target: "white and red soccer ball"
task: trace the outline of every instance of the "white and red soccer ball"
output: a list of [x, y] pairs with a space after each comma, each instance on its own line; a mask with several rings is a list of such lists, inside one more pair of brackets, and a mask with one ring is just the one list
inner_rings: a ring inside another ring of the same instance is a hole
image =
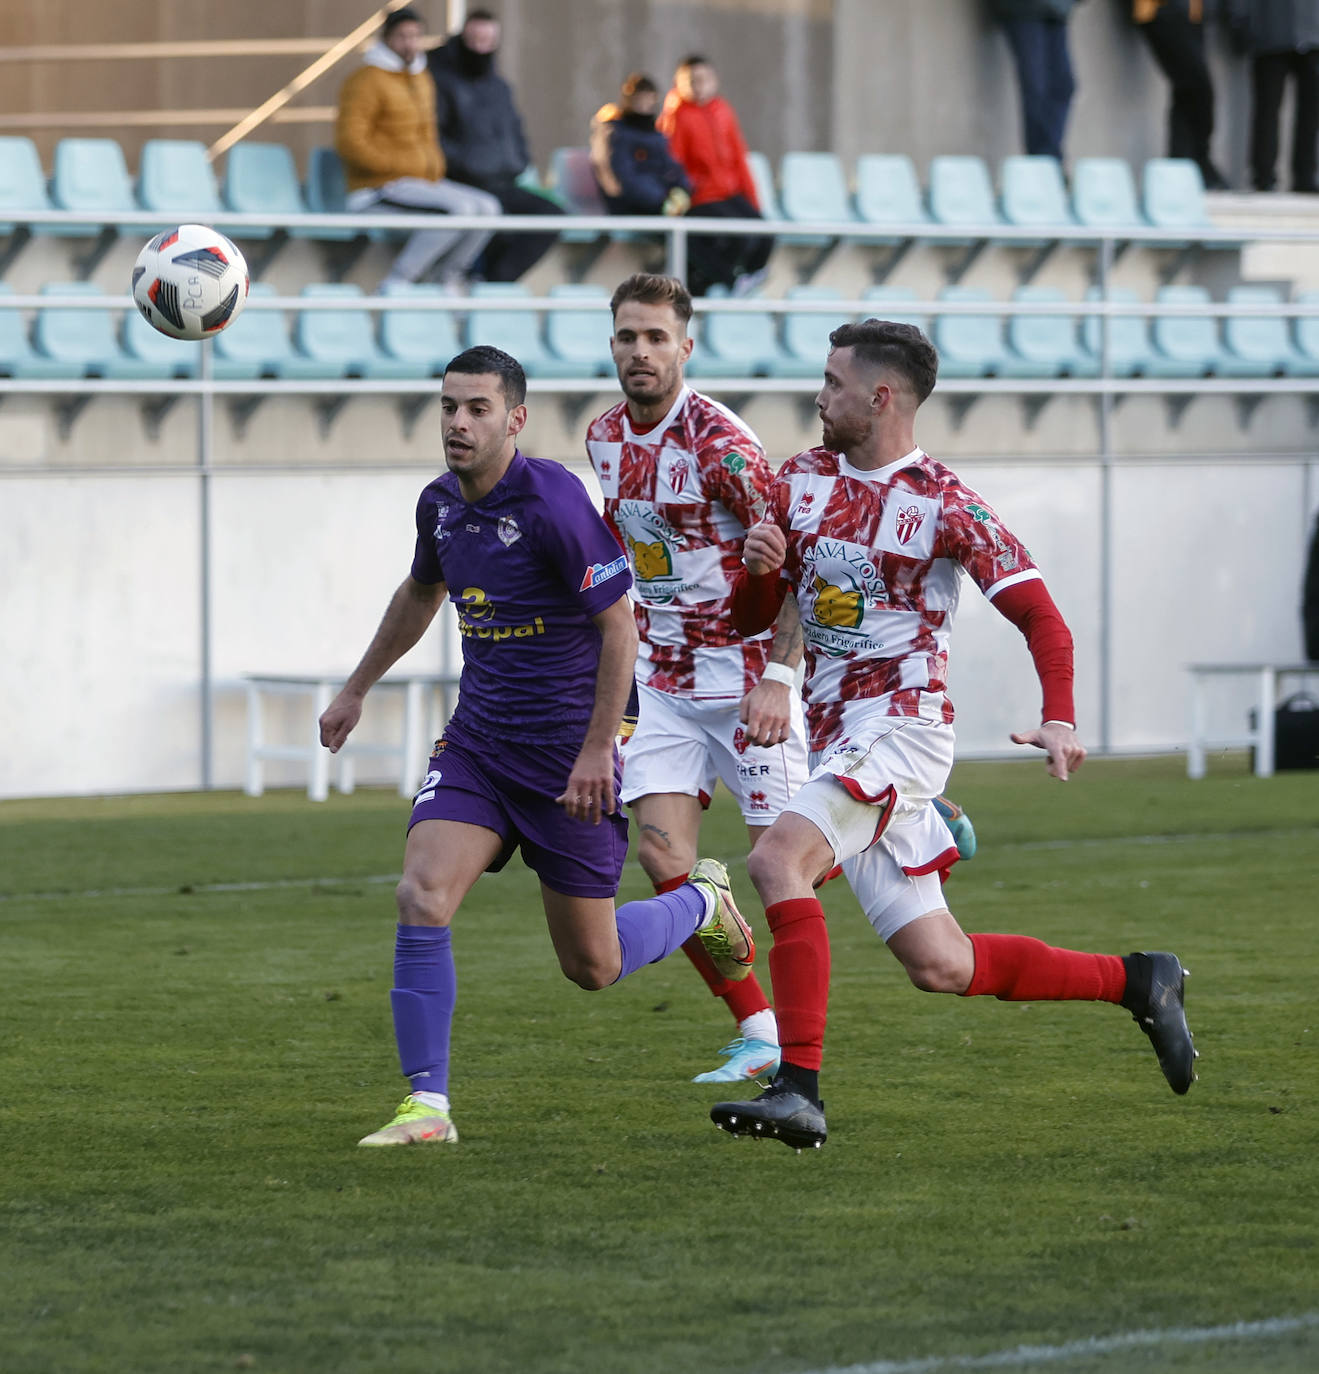
[[226, 236], [209, 227], [186, 223], [158, 234], [144, 246], [133, 268], [132, 289], [134, 300], [147, 322], [159, 332], [177, 339], [196, 341], [211, 337], [231, 323], [244, 308], [249, 290], [249, 271], [242, 253]]

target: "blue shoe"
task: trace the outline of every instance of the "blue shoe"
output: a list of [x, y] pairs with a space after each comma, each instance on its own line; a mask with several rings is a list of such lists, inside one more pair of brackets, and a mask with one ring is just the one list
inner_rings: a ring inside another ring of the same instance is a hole
[[959, 856], [963, 860], [970, 860], [976, 853], [977, 844], [975, 832], [970, 819], [958, 805], [944, 796], [937, 796], [932, 800], [935, 808], [944, 820], [953, 837]]
[[718, 1051], [727, 1058], [720, 1067], [694, 1077], [692, 1082], [736, 1082], [774, 1077], [780, 1066], [780, 1049], [777, 1044], [761, 1040], [738, 1037]]

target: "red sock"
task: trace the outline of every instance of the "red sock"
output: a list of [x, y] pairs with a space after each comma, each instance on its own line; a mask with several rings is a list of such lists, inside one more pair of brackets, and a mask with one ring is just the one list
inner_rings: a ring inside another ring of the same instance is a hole
[[1002, 1001], [1092, 1000], [1120, 1003], [1127, 982], [1121, 957], [1054, 948], [1037, 939], [1017, 935], [976, 933], [969, 936], [975, 952], [975, 972], [964, 996], [993, 995]]
[[[769, 1008], [769, 1002], [754, 973], [749, 973], [743, 980], [733, 981], [723, 978], [716, 969], [699, 936], [693, 935], [682, 946], [683, 951], [706, 983], [713, 995], [723, 1000], [738, 1024], [747, 1017]], [[657, 894], [674, 890], [687, 881], [687, 874], [654, 885]]]
[[801, 1068], [819, 1071], [827, 1016], [830, 969], [830, 948], [823, 909], [816, 898], [795, 898], [772, 904], [765, 911], [773, 939], [769, 960], [783, 1059]]

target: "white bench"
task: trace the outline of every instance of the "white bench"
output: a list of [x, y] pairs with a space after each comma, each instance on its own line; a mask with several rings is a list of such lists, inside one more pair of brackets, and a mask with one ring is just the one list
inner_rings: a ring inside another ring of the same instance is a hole
[[[1262, 778], [1272, 776], [1275, 768], [1274, 714], [1278, 704], [1279, 687], [1288, 678], [1319, 677], [1319, 663], [1199, 663], [1187, 665], [1191, 683], [1190, 704], [1190, 738], [1187, 757], [1187, 772], [1190, 779], [1202, 779], [1207, 773], [1207, 753], [1208, 749], [1253, 747], [1255, 751], [1254, 775]], [[1223, 738], [1208, 738], [1206, 690], [1210, 682], [1244, 676], [1256, 678], [1255, 728], [1246, 727], [1240, 735]]]
[[[292, 761], [306, 763], [308, 770], [308, 797], [314, 801], [327, 800], [332, 756], [320, 743], [319, 719], [343, 683], [344, 674], [244, 674], [247, 699], [247, 750], [244, 792], [253, 797], [263, 795], [265, 761]], [[412, 674], [382, 678], [371, 690], [373, 694], [402, 691], [404, 700], [402, 729], [398, 744], [355, 743], [351, 737], [334, 758], [337, 764], [337, 789], [349, 795], [355, 786], [354, 760], [366, 756], [397, 760], [399, 796], [408, 797], [413, 792], [431, 735], [436, 734], [434, 711], [436, 694], [441, 695], [440, 727], [450, 714], [450, 695], [459, 679], [447, 674]], [[306, 697], [311, 707], [303, 745], [268, 745], [265, 737], [264, 698], [269, 695]]]

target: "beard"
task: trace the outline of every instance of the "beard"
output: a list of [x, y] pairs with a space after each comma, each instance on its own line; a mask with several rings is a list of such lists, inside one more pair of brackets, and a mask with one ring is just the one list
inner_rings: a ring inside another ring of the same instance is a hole
[[619, 379], [621, 388], [628, 399], [641, 404], [652, 404], [660, 400], [674, 390], [677, 383], [678, 375], [676, 370], [665, 370], [657, 368], [649, 375], [641, 376], [621, 375]]
[[822, 436], [825, 446], [834, 452], [845, 453], [863, 445], [870, 436], [873, 422], [867, 417], [849, 419], [839, 419], [832, 421], [822, 421]]

